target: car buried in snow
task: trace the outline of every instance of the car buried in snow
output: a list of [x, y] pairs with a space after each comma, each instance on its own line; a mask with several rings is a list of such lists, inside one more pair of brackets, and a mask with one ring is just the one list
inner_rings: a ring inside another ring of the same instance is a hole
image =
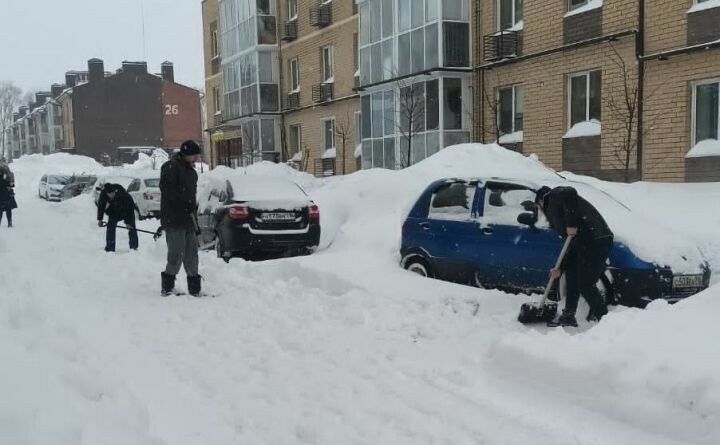
[[[519, 180], [494, 179], [444, 179], [432, 183], [418, 198], [402, 226], [401, 267], [427, 277], [516, 293], [542, 293], [551, 269], [562, 247], [562, 239], [552, 230], [542, 214], [535, 209], [534, 197], [539, 185]], [[673, 303], [709, 287], [711, 271], [698, 247], [675, 232], [658, 227], [656, 223], [645, 219], [603, 191], [584, 183], [573, 181], [559, 181], [549, 186], [572, 186], [601, 212], [615, 234], [614, 245], [608, 260], [608, 269], [597, 285], [608, 302], [640, 307], [659, 297]]]
[[298, 185], [288, 180], [255, 176], [236, 175], [228, 179], [206, 179], [198, 194], [199, 206], [198, 223], [201, 233], [201, 245], [206, 249], [215, 249], [218, 256], [227, 262], [234, 257], [240, 257], [246, 259], [270, 259], [284, 256], [310, 254], [319, 244], [321, 231], [319, 208]]
[[71, 175], [46, 174], [41, 177], [38, 189], [38, 194], [39, 198], [49, 201], [63, 201], [63, 191], [71, 179]]
[[127, 188], [127, 192], [132, 198], [138, 209], [139, 215], [143, 218], [160, 218], [161, 191], [160, 190], [160, 177], [159, 176], [153, 176], [137, 178], [133, 179]]

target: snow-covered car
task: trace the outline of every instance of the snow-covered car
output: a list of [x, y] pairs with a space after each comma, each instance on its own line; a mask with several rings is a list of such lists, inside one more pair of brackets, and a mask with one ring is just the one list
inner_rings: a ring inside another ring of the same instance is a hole
[[62, 191], [62, 200], [70, 199], [85, 193], [90, 193], [94, 185], [97, 181], [97, 176], [81, 174], [81, 175], [72, 175]]
[[[533, 201], [539, 185], [519, 180], [477, 179], [445, 179], [434, 182], [422, 193], [403, 224], [401, 254], [403, 267], [424, 276], [487, 288], [494, 288], [517, 293], [542, 293], [548, 274], [561, 249], [562, 240], [536, 210]], [[615, 234], [614, 245], [609, 258], [608, 270], [597, 285], [608, 301], [641, 307], [654, 299], [661, 298], [674, 302], [704, 290], [709, 286], [711, 272], [700, 250], [693, 242], [670, 230], [660, 228], [657, 223], [633, 212], [611, 196], [587, 184], [573, 181], [563, 181], [553, 185], [570, 185], [599, 210]]]
[[42, 199], [50, 201], [62, 201], [63, 190], [69, 181], [71, 177], [67, 175], [59, 175], [49, 174], [47, 175], [43, 175], [40, 181], [38, 191], [38, 196]]
[[127, 190], [130, 184], [135, 178], [127, 176], [106, 176], [98, 179], [94, 188], [93, 193], [93, 198], [96, 205], [97, 205], [99, 200], [100, 194], [105, 184], [109, 183], [112, 184], [118, 184]]
[[198, 222], [201, 233], [201, 242], [205, 249], [215, 248], [217, 255], [227, 261], [234, 257], [240, 257], [248, 259], [261, 258], [275, 258], [288, 255], [309, 253], [319, 245], [321, 230], [319, 209], [301, 187], [289, 180], [256, 176], [235, 175], [224, 179], [207, 179], [199, 194], [199, 213]]
[[159, 188], [160, 182], [160, 177], [145, 177], [143, 178], [136, 178], [128, 185], [127, 190], [137, 206], [142, 217], [151, 217], [160, 218], [161, 193]]

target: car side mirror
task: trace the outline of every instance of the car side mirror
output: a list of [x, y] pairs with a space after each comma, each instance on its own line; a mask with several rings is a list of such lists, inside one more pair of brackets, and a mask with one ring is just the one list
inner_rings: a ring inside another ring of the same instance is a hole
[[534, 227], [537, 222], [537, 216], [533, 213], [528, 212], [524, 212], [520, 214], [519, 213], [517, 220], [520, 224], [532, 227]]
[[521, 205], [525, 211], [534, 213], [536, 206], [534, 202], [529, 200], [528, 200], [521, 202]]

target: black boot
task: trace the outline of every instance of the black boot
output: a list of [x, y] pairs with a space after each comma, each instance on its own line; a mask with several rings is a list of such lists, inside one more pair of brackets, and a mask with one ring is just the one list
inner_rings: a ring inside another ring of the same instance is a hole
[[175, 276], [167, 274], [163, 272], [161, 275], [161, 296], [165, 297], [174, 293], [175, 291], [174, 286], [175, 288]]
[[201, 275], [196, 276], [187, 276], [188, 287], [188, 293], [194, 297], [202, 297], [201, 288]]
[[571, 312], [564, 310], [557, 320], [549, 322], [547, 325], [549, 327], [556, 327], [560, 326], [565, 327], [578, 327], [578, 324], [574, 314]]

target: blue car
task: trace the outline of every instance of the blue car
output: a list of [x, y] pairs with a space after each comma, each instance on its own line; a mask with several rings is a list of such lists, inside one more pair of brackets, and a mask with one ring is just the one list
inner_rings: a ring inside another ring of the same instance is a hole
[[[548, 272], [553, 266], [562, 246], [562, 240], [549, 226], [542, 214], [538, 215], [533, 203], [538, 185], [516, 180], [494, 179], [443, 179], [429, 185], [413, 206], [402, 227], [401, 264], [405, 269], [427, 277], [514, 293], [542, 293], [547, 282]], [[708, 287], [711, 271], [701, 255], [689, 256], [677, 251], [678, 259], [673, 263], [682, 265], [682, 273], [675, 272], [667, 259], [640, 258], [629, 246], [619, 241], [617, 230], [614, 246], [609, 258], [608, 270], [597, 285], [608, 302], [642, 307], [653, 299], [664, 298], [671, 302], [690, 296]], [[576, 187], [581, 196], [602, 193], [586, 184], [564, 184]], [[633, 216], [629, 209], [621, 208], [629, 217]], [[603, 200], [614, 201], [610, 196], [604, 196]], [[612, 205], [623, 206], [615, 201]]]

